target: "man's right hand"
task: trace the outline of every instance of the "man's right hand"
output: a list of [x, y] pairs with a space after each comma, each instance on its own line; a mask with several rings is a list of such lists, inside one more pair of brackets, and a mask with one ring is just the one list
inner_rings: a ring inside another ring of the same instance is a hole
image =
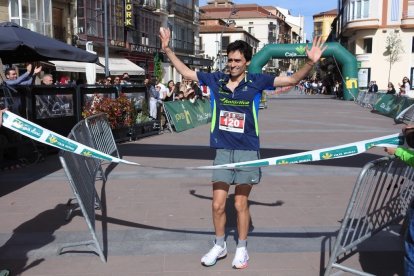
[[161, 42], [161, 49], [164, 50], [168, 47], [170, 39], [170, 34], [171, 36], [170, 30], [168, 28], [160, 27], [159, 38], [160, 36]]

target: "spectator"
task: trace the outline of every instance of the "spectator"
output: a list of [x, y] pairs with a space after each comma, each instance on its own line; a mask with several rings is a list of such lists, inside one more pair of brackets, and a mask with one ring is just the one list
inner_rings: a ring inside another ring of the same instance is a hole
[[404, 77], [402, 81], [402, 85], [400, 82], [399, 85], [399, 96], [408, 96], [408, 92], [409, 93], [411, 88], [410, 81], [408, 78], [409, 77]]
[[132, 84], [130, 80], [129, 74], [126, 72], [124, 74], [123, 72], [122, 80], [122, 84], [129, 85], [131, 85]]
[[[407, 213], [408, 219], [408, 228], [407, 232], [405, 236], [405, 249], [404, 268], [405, 272], [404, 275], [409, 276], [414, 275], [414, 208], [413, 206], [414, 202], [410, 202], [410, 209]], [[389, 155], [394, 155], [408, 165], [414, 168], [414, 152], [412, 148], [414, 140], [414, 125], [408, 125], [402, 130], [405, 137], [406, 141], [410, 148], [402, 147], [401, 146], [396, 148], [388, 147], [383, 148]]]
[[32, 74], [32, 64], [28, 64], [26, 67], [26, 72], [20, 76], [18, 78], [17, 74], [17, 70], [16, 69], [12, 67], [6, 69], [5, 74], [6, 78], [5, 83], [11, 86], [20, 85], [31, 85], [33, 81], [33, 77], [39, 73], [41, 72], [42, 68], [41, 66], [37, 67], [36, 66]]
[[59, 80], [59, 84], [61, 84], [65, 85], [70, 84], [70, 77], [66, 75], [62, 75], [64, 76], [61, 76]]
[[[308, 60], [303, 67], [290, 76], [276, 76], [265, 74], [257, 74], [245, 73], [252, 57], [252, 47], [244, 41], [238, 40], [228, 44], [227, 49], [227, 65], [228, 73], [218, 72], [212, 73], [196, 72], [187, 67], [175, 54], [169, 46], [171, 34], [169, 29], [160, 28], [161, 48], [179, 73], [186, 79], [201, 82], [210, 86], [212, 95], [210, 102], [214, 107], [211, 124], [210, 139], [210, 144], [216, 151], [216, 157], [214, 163], [215, 165], [259, 159], [259, 131], [257, 119], [258, 113], [255, 103], [264, 90], [278, 86], [293, 86], [310, 73], [315, 64], [320, 58], [326, 47], [322, 47], [321, 38], [313, 40], [312, 49], [305, 49]], [[225, 207], [230, 185], [235, 185], [234, 205], [237, 212], [237, 219], [238, 241], [235, 255], [232, 264], [233, 268], [242, 269], [247, 267], [249, 258], [247, 250], [247, 240], [250, 217], [248, 202], [248, 198], [254, 184], [258, 184], [260, 180], [260, 168], [237, 169], [239, 170], [214, 170], [212, 180], [213, 197], [212, 204], [212, 214], [215, 231], [215, 239], [214, 246], [201, 259], [202, 266], [214, 266], [217, 260], [226, 257], [227, 253], [225, 238], [225, 224], [226, 218]], [[232, 113], [231, 120], [224, 116], [225, 113]]]
[[394, 86], [392, 82], [389, 82], [387, 87], [387, 91], [386, 94], [392, 94], [392, 95], [396, 94], [396, 91]]
[[162, 101], [164, 101], [164, 100], [167, 95], [169, 91], [167, 87], [158, 80], [156, 80], [156, 85], [155, 85], [157, 89], [157, 85], [159, 88], [159, 90], [157, 90], [159, 93], [159, 97], [158, 99]]
[[43, 86], [44, 85], [53, 85], [53, 76], [50, 74], [44, 74], [41, 82]]
[[369, 85], [368, 92], [370, 93], [374, 93], [378, 92], [378, 87], [376, 83], [376, 81], [371, 81]]
[[120, 77], [118, 76], [114, 77], [114, 79], [113, 84], [117, 86], [119, 86], [121, 83]]
[[157, 105], [159, 97], [159, 92], [156, 90], [155, 85], [155, 80], [151, 80], [148, 78], [147, 77], [144, 81], [144, 83], [147, 88], [147, 92], [149, 96], [149, 105], [150, 119], [156, 120], [157, 118]]
[[105, 78], [105, 79], [104, 85], [108, 85], [106, 86], [112, 85], [112, 78], [109, 76]]
[[210, 88], [206, 85], [202, 84], [200, 87], [200, 88], [202, 92], [202, 97], [208, 99], [210, 98]]
[[175, 85], [173, 80], [169, 80], [171, 81], [168, 81], [167, 85], [168, 91], [164, 100], [165, 101], [173, 101], [175, 96]]
[[181, 101], [185, 100], [184, 96], [184, 92], [182, 91], [178, 91], [177, 94], [176, 98], [175, 96], [175, 101]]

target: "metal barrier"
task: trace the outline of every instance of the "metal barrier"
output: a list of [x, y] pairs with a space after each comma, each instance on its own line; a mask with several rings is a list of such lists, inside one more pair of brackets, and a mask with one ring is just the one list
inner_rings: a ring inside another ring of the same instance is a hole
[[356, 97], [355, 103], [360, 104], [358, 105], [362, 105], [362, 102], [367, 92], [360, 91], [358, 94], [357, 99]]
[[107, 114], [101, 113], [86, 118], [84, 121], [87, 129], [88, 129], [90, 137], [92, 142], [91, 146], [96, 149], [107, 154], [120, 158], [120, 155], [113, 136], [109, 123], [107, 119]]
[[399, 113], [395, 118], [395, 122], [403, 122], [408, 124], [413, 122], [414, 120], [414, 104], [411, 105]]
[[[100, 257], [103, 262], [107, 262], [97, 238], [95, 230], [95, 198], [96, 193], [95, 186], [96, 173], [93, 173], [88, 166], [91, 158], [65, 151], [60, 151], [59, 158], [67, 176], [72, 189], [92, 236], [92, 240], [64, 244], [58, 248], [58, 254], [61, 254], [65, 248], [75, 247], [83, 245], [92, 246], [94, 250]], [[71, 133], [68, 137], [71, 139], [75, 138]]]
[[408, 209], [414, 193], [414, 169], [406, 165], [398, 159], [391, 157], [386, 157], [367, 163], [363, 168], [357, 180], [346, 211], [327, 267], [324, 275], [330, 275], [333, 269], [337, 269], [359, 275], [372, 275], [340, 264], [340, 262], [355, 253], [357, 246], [380, 231], [386, 229], [393, 224], [398, 224], [404, 217]]
[[365, 95], [361, 102], [361, 105], [368, 108], [373, 108], [378, 99], [381, 95], [380, 95], [376, 93], [365, 93]]
[[[89, 117], [77, 123], [71, 130], [71, 134], [75, 141], [90, 147], [97, 149], [102, 152], [106, 153], [119, 158], [120, 156], [109, 125], [106, 114], [101, 113]], [[106, 175], [102, 168], [102, 160], [93, 158], [85, 159], [86, 167], [91, 175], [95, 176], [96, 180], [102, 180], [106, 181]], [[98, 194], [95, 189], [95, 209], [101, 209], [101, 202]], [[73, 206], [68, 212], [66, 216], [66, 220], [69, 220], [73, 211], [77, 209], [78, 206]], [[68, 199], [67, 205], [70, 206], [75, 198]]]

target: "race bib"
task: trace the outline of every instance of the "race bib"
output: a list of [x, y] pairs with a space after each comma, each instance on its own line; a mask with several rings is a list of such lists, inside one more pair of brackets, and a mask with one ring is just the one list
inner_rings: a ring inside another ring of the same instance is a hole
[[220, 111], [219, 129], [222, 130], [231, 132], [244, 133], [245, 121], [245, 114], [243, 113], [231, 112], [223, 110]]

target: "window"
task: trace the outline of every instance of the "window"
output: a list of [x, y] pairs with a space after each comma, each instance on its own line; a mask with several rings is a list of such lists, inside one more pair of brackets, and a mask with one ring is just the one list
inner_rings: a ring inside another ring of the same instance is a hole
[[414, 52], [414, 37], [412, 37], [412, 50], [411, 50], [413, 54]]
[[32, 1], [24, 0], [9, 0], [9, 7], [10, 21], [18, 24], [21, 26], [50, 37], [52, 37], [51, 6], [51, 0], [42, 0], [44, 1], [36, 0], [30, 0]]
[[392, 0], [391, 5], [391, 21], [397, 21], [399, 20], [399, 16], [400, 12], [399, 9], [400, 7], [399, 0]]
[[345, 8], [347, 19], [347, 21], [360, 19], [365, 18], [369, 18], [369, 12], [370, 0], [350, 0], [348, 4]]
[[364, 53], [372, 53], [372, 38], [365, 38], [364, 40], [364, 44], [363, 49], [364, 49]]
[[230, 37], [228, 36], [223, 36], [222, 39], [222, 43], [221, 47], [222, 45], [221, 49], [223, 50], [226, 50], [228, 45], [229, 45], [230, 41]]

